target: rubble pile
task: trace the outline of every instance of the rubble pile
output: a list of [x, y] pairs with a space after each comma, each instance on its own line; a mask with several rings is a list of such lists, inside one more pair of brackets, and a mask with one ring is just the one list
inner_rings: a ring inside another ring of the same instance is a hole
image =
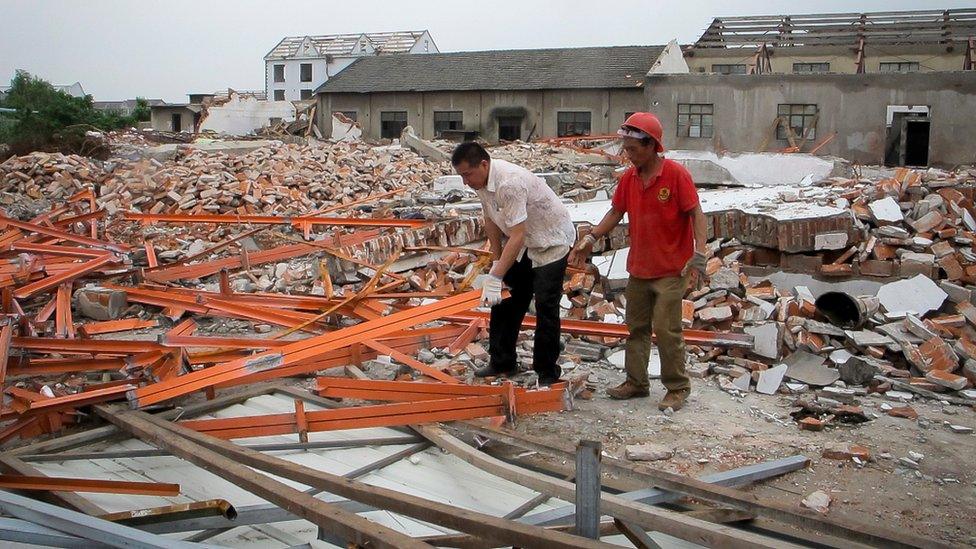
[[189, 148], [174, 161], [143, 160], [100, 163], [78, 156], [55, 153], [39, 153], [9, 159], [0, 166], [0, 192], [4, 193], [4, 203], [11, 204], [24, 195], [34, 199], [63, 200], [84, 189], [95, 188], [99, 205], [112, 213], [123, 210], [157, 213], [222, 213], [288, 215], [307, 213], [339, 203], [345, 203], [403, 186], [421, 185], [445, 173], [450, 168], [429, 163], [407, 150], [396, 148], [374, 148], [358, 143], [339, 143], [324, 145], [288, 145], [276, 143], [241, 155], [203, 152]]
[[852, 417], [863, 418], [863, 413], [854, 405], [856, 397], [878, 392], [899, 405], [887, 406], [889, 415], [913, 417], [912, 409], [903, 405], [920, 395], [976, 406], [976, 300], [976, 257], [973, 250], [975, 173], [898, 170], [894, 177], [872, 182], [860, 180], [833, 180], [825, 183], [842, 191], [839, 200], [848, 200], [864, 239], [823, 255], [820, 275], [830, 276], [874, 273], [875, 277], [897, 275], [902, 279], [882, 285], [875, 297], [828, 291], [815, 298], [809, 287], [777, 288], [770, 280], [746, 276], [749, 248], [734, 240], [709, 242], [712, 255], [707, 267], [708, 282], [703, 288], [690, 290], [683, 304], [683, 321], [686, 328], [722, 331], [743, 331], [756, 337], [752, 351], [691, 349], [697, 357], [688, 370], [695, 376], [718, 375], [719, 384], [729, 392], [800, 393], [815, 389], [820, 405], [801, 404], [802, 413], [794, 415], [804, 429], [821, 429], [824, 416], [835, 422], [847, 422]]

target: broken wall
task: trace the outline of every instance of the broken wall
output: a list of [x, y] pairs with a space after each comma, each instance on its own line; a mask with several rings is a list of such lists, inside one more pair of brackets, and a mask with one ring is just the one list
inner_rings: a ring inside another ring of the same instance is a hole
[[332, 135], [332, 117], [324, 114], [339, 111], [355, 111], [365, 136], [376, 139], [381, 135], [380, 113], [384, 111], [407, 111], [407, 125], [413, 126], [423, 139], [435, 139], [433, 116], [434, 111], [462, 111], [462, 129], [478, 131], [487, 142], [498, 142], [497, 110], [515, 107], [525, 110], [521, 128], [522, 139], [527, 140], [531, 132], [532, 137], [556, 137], [558, 111], [582, 111], [591, 113], [591, 134], [613, 133], [625, 119], [625, 114], [645, 109], [643, 91], [636, 84], [640, 82], [641, 75], [634, 75], [635, 89], [589, 90], [487, 91], [461, 91], [355, 94], [347, 93], [319, 94], [318, 118], [319, 128], [323, 135]]
[[[665, 144], [670, 149], [714, 150], [717, 142], [724, 149], [732, 151], [757, 151], [768, 135], [768, 150], [789, 147], [788, 141], [774, 139], [773, 126], [779, 104], [817, 104], [819, 111], [816, 138], [806, 144], [807, 150], [836, 130], [837, 136], [818, 152], [868, 164], [881, 164], [884, 159], [887, 105], [926, 105], [930, 107], [931, 125], [929, 148], [929, 164], [947, 166], [976, 163], [976, 148], [962, 145], [976, 142], [976, 126], [970, 122], [976, 117], [976, 71], [963, 72], [891, 74], [822, 74], [720, 75], [704, 74], [647, 76], [645, 90], [646, 103], [665, 123]], [[677, 137], [672, 125], [676, 119], [678, 103], [705, 103], [714, 105], [714, 139]]]
[[273, 117], [285, 121], [293, 121], [296, 117], [296, 111], [294, 105], [289, 101], [261, 101], [252, 96], [232, 93], [227, 101], [220, 104], [213, 104], [208, 106], [201, 120], [201, 131], [210, 130], [219, 133], [231, 135], [246, 135], [270, 124]]

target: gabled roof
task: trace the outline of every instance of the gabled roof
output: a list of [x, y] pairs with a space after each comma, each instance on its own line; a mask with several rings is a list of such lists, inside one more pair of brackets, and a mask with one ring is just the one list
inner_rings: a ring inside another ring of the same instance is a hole
[[465, 52], [401, 56], [381, 56], [360, 58], [318, 88], [315, 93], [360, 93], [404, 91], [570, 89], [634, 88], [643, 86], [644, 76], [665, 46], [620, 46], [572, 48]]
[[328, 55], [354, 55], [360, 52], [357, 46], [364, 37], [376, 52], [381, 54], [392, 53], [407, 53], [427, 31], [419, 31], [404, 31], [377, 33], [338, 34], [331, 35], [286, 37], [265, 56], [265, 60], [276, 59], [284, 59], [296, 56], [305, 40], [308, 39], [321, 56]]

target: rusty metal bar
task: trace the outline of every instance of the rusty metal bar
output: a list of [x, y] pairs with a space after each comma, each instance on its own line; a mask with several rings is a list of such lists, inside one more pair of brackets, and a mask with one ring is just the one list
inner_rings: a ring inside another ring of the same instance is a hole
[[476, 307], [480, 299], [480, 291], [472, 291], [420, 307], [299, 341], [278, 349], [258, 354], [248, 358], [233, 361], [181, 376], [175, 379], [145, 386], [132, 392], [129, 396], [132, 407], [141, 407], [160, 402], [261, 371], [277, 370], [300, 361], [319, 357], [338, 347], [344, 347], [437, 319]]
[[457, 384], [461, 382], [453, 377], [439, 370], [421, 362], [385, 344], [372, 340], [366, 340], [361, 343], [377, 351], [378, 353], [389, 356], [393, 359], [427, 376], [449, 384]]
[[104, 254], [103, 256], [78, 265], [76, 268], [64, 271], [58, 274], [44, 278], [35, 282], [16, 289], [13, 294], [18, 299], [25, 298], [63, 283], [80, 277], [116, 260], [115, 256], [111, 254]]
[[[714, 332], [702, 330], [692, 330], [688, 329], [683, 331], [686, 343], [696, 345], [747, 348], [753, 348], [753, 339], [752, 335], [727, 332]], [[628, 337], [629, 333], [626, 325], [580, 320], [561, 319], [561, 332], [577, 335], [587, 335], [607, 337], [624, 338]], [[469, 311], [444, 317], [444, 320], [461, 323], [469, 323], [475, 319], [482, 319], [486, 321], [489, 317], [489, 313], [480, 311]], [[522, 327], [528, 329], [534, 329], [536, 325], [536, 316], [526, 315]]]
[[58, 238], [80, 244], [112, 251], [120, 253], [125, 253], [132, 249], [128, 246], [99, 240], [66, 232], [36, 224], [18, 221], [0, 214], [0, 226], [7, 225], [20, 229]]
[[101, 519], [129, 526], [137, 526], [182, 520], [188, 520], [202, 517], [219, 516], [232, 521], [236, 519], [238, 514], [236, 508], [226, 500], [220, 499], [212, 499], [208, 500], [178, 504], [99, 515]]
[[418, 228], [428, 224], [428, 220], [378, 218], [315, 217], [309, 216], [288, 217], [253, 215], [191, 214], [154, 214], [130, 212], [124, 212], [122, 218], [128, 221], [138, 221], [144, 224], [161, 222], [168, 223], [195, 223], [275, 225], [291, 225], [297, 227], [307, 225], [369, 227]]
[[87, 323], [83, 325], [79, 328], [79, 332], [86, 336], [100, 334], [134, 330], [157, 327], [160, 322], [155, 319], [145, 320], [137, 318], [121, 319], [117, 320]]
[[0, 474], [0, 488], [11, 490], [34, 490], [65, 492], [83, 492], [162, 496], [177, 496], [180, 492], [180, 484], [100, 480], [90, 479]]

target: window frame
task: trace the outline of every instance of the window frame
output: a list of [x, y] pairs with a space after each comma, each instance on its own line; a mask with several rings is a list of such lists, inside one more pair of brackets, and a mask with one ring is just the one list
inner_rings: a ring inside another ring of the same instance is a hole
[[[830, 72], [830, 62], [795, 62], [792, 69], [794, 74], [824, 74]], [[798, 67], [807, 67], [803, 70], [798, 70]], [[819, 67], [816, 69], [813, 67]]]
[[[690, 138], [694, 139], [703, 138], [708, 139], [714, 137], [714, 103], [677, 103], [677, 113], [676, 136], [683, 138]], [[693, 135], [693, 128], [697, 128], [698, 135]], [[697, 121], [697, 125], [693, 123]]]
[[[796, 139], [812, 140], [816, 139], [816, 125], [807, 125], [817, 119], [819, 114], [819, 108], [818, 104], [795, 103], [777, 104], [777, 118], [785, 117], [787, 123], [793, 132]], [[789, 141], [789, 136], [783, 124], [777, 124], [776, 129], [776, 139], [782, 141]], [[800, 122], [801, 126], [797, 126], [793, 123], [798, 119]], [[799, 127], [800, 131], [796, 131]]]
[[[380, 137], [386, 139], [398, 139], [403, 130], [408, 124], [408, 111], [404, 110], [400, 111], [380, 111]], [[402, 124], [394, 137], [390, 137], [391, 132], [387, 132], [389, 128], [388, 124], [395, 124]], [[402, 113], [402, 120], [400, 120], [400, 116]]]
[[[591, 135], [592, 129], [592, 111], [587, 111], [566, 110], [564, 111], [557, 111], [557, 137], [574, 137]], [[580, 131], [575, 129], [577, 124], [586, 124], [585, 130]], [[572, 116], [572, 120], [564, 120], [564, 116]], [[573, 128], [573, 133], [570, 133], [568, 128], [571, 124]]]
[[314, 97], [313, 90], [309, 88], [310, 89], [301, 89], [300, 92], [300, 100], [308, 100], [313, 98]]
[[[285, 68], [285, 64], [273, 64], [273, 83], [286, 83]], [[280, 71], [280, 80], [279, 77], [279, 69]]]
[[273, 96], [272, 96], [274, 101], [285, 101], [285, 90], [283, 89], [277, 89], [273, 90]]
[[[748, 73], [748, 69], [746, 64], [732, 63], [713, 63], [711, 66], [711, 72], [716, 74], [731, 75], [744, 75]], [[718, 68], [726, 68], [730, 70], [722, 70]], [[731, 70], [734, 66], [735, 70]]]
[[[891, 62], [879, 62], [879, 73], [909, 73], [920, 72], [920, 62], [910, 61], [895, 61]], [[897, 70], [891, 70], [892, 66], [897, 66]], [[902, 70], [903, 66], [907, 68], [907, 70]]]
[[445, 111], [433, 111], [433, 127], [435, 135], [439, 135], [444, 131], [463, 130], [463, 111], [457, 110]]
[[[313, 78], [313, 63], [300, 63], [300, 82], [312, 82]], [[305, 69], [308, 66], [308, 77], [306, 80]]]

